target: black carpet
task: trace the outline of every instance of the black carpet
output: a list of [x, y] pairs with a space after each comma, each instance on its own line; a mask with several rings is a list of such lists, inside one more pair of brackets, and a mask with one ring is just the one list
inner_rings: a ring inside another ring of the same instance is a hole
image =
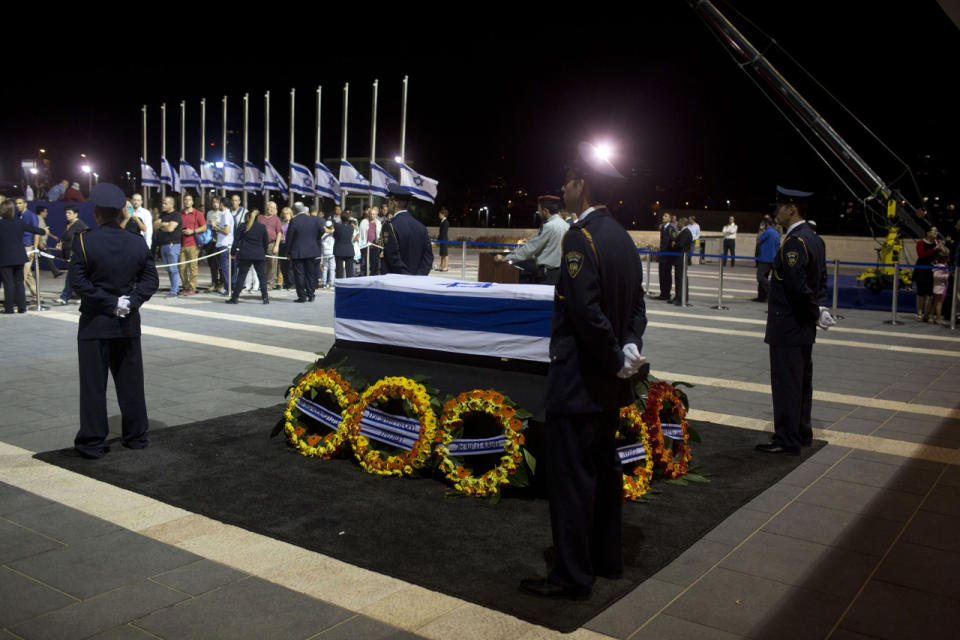
[[340, 559], [346, 562], [510, 614], [563, 632], [578, 628], [671, 561], [731, 513], [788, 473], [824, 443], [818, 441], [800, 457], [773, 456], [752, 451], [766, 434], [708, 423], [694, 423], [704, 442], [694, 445], [694, 465], [711, 475], [712, 482], [681, 487], [660, 482], [654, 486], [662, 492], [654, 501], [624, 505], [625, 577], [618, 581], [598, 579], [591, 599], [584, 602], [543, 600], [517, 591], [521, 578], [545, 575], [551, 544], [547, 502], [526, 493], [507, 494], [496, 506], [477, 498], [446, 498], [447, 485], [432, 479], [381, 478], [366, 474], [349, 460], [326, 461], [303, 457], [288, 447], [281, 437], [270, 439], [268, 434], [282, 412], [279, 406], [151, 432], [150, 448], [132, 452], [114, 444], [111, 453], [97, 461], [69, 458], [50, 452], [37, 454], [37, 458], [188, 510]]

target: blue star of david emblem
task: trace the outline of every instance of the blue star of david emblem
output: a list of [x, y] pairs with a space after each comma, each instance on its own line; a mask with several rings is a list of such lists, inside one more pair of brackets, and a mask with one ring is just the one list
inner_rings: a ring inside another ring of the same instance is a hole
[[418, 176], [417, 176], [413, 178], [413, 179], [415, 183], [418, 187], [422, 187], [424, 185], [424, 181], [422, 177]]
[[335, 180], [331, 175], [328, 179], [328, 184], [331, 188], [335, 186], [336, 181]]

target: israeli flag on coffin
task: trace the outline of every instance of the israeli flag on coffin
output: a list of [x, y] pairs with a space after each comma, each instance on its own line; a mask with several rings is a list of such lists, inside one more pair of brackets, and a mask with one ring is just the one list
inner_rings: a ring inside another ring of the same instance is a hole
[[304, 195], [313, 196], [315, 193], [314, 179], [311, 173], [307, 167], [296, 163], [291, 163], [291, 174], [290, 191]]
[[432, 179], [417, 173], [403, 163], [400, 163], [401, 175], [400, 185], [408, 188], [414, 197], [434, 203], [437, 193], [438, 181]]
[[223, 170], [216, 167], [215, 163], [209, 162], [201, 162], [201, 185], [206, 188], [220, 188], [223, 180]]
[[363, 176], [346, 160], [341, 161], [339, 182], [342, 190], [346, 190], [361, 193], [371, 193], [369, 181]]
[[340, 183], [328, 168], [320, 162], [315, 162], [315, 189], [317, 194], [323, 197], [328, 197], [334, 200], [338, 204], [340, 204]]
[[142, 158], [140, 159], [141, 173], [141, 185], [148, 187], [159, 188], [161, 184], [160, 178], [156, 173], [154, 169]]
[[287, 184], [269, 161], [265, 161], [265, 166], [263, 178], [263, 191], [280, 191], [285, 199], [288, 195], [288, 189]]
[[397, 181], [391, 174], [374, 162], [371, 162], [371, 185], [370, 190], [374, 195], [386, 196], [388, 191], [388, 185]]
[[180, 193], [181, 189], [179, 173], [175, 171], [172, 165], [168, 159], [162, 157], [161, 162], [161, 175], [160, 179], [161, 183], [170, 186], [173, 192]]
[[195, 187], [198, 191], [201, 187], [201, 181], [200, 176], [194, 168], [182, 158], [180, 160], [180, 179], [182, 187]]
[[245, 172], [244, 191], [248, 192], [259, 193], [263, 191], [263, 176], [258, 167], [251, 162], [247, 161], [245, 163]]
[[223, 188], [231, 190], [244, 190], [244, 177], [241, 168], [236, 164], [229, 162], [223, 162], [222, 183]]

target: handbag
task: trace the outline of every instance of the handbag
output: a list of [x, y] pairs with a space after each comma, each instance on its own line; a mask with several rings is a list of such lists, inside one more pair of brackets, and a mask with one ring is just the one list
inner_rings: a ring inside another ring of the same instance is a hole
[[213, 237], [213, 232], [207, 224], [205, 231], [199, 233], [195, 233], [196, 242], [198, 247], [204, 247], [212, 241]]

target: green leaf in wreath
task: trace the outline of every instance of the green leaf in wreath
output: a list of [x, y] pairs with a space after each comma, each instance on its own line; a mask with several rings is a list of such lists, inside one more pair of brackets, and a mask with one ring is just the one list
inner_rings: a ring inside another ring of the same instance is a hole
[[524, 488], [529, 486], [529, 477], [526, 466], [520, 463], [514, 473], [509, 476], [510, 487], [511, 486], [519, 488]]
[[700, 483], [710, 483], [711, 481], [707, 478], [699, 474], [689, 472], [683, 475], [683, 479], [688, 481]]
[[675, 390], [676, 388], [684, 386], [689, 388], [693, 388], [696, 386], [693, 384], [681, 381], [676, 381], [672, 383], [670, 383], [674, 386]]
[[532, 413], [522, 408], [517, 408], [514, 416], [520, 420], [525, 420], [534, 417]]
[[526, 462], [532, 474], [536, 476], [536, 469], [537, 463], [536, 459], [530, 451], [527, 448], [523, 447], [521, 449], [523, 453]]
[[272, 429], [269, 437], [273, 438], [280, 434], [283, 430], [285, 425], [286, 420], [284, 416], [281, 417]]
[[461, 498], [465, 496], [465, 495], [462, 491], [452, 490], [445, 493], [445, 497], [450, 499], [457, 498]]
[[489, 504], [492, 505], [497, 505], [500, 501], [502, 497], [502, 492], [498, 491], [491, 496], [490, 495]]
[[316, 399], [317, 394], [317, 390], [314, 388], [310, 388], [309, 392], [311, 400]]
[[688, 425], [689, 441], [695, 443], [702, 443], [701, 437], [698, 431], [695, 430], [692, 426]]
[[664, 482], [670, 484], [682, 486], [688, 486], [689, 483], [682, 478], [678, 478], [676, 479], [668, 479]]

